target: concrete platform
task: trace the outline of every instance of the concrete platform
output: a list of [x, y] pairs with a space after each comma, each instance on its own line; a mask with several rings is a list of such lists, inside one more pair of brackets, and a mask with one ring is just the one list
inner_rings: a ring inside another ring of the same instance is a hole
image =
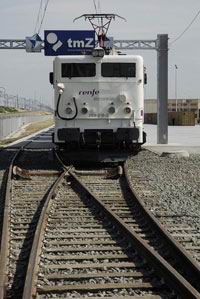
[[[168, 138], [169, 144], [157, 144], [157, 125], [144, 125], [144, 129], [147, 134], [147, 143], [142, 147], [152, 151], [160, 155], [164, 152], [163, 156], [171, 155], [172, 156], [181, 156], [188, 157], [188, 154], [200, 154], [200, 125], [193, 126], [189, 127], [181, 126], [170, 126], [168, 130]], [[32, 135], [10, 144], [7, 148], [19, 148], [23, 145], [28, 149], [50, 149], [54, 147], [51, 140], [51, 135], [53, 130], [52, 127], [49, 129], [45, 129]]]
[[183, 156], [186, 155], [187, 157], [186, 151], [190, 154], [200, 154], [200, 125], [192, 126], [169, 126], [168, 129], [168, 144], [157, 144], [157, 125], [144, 125], [144, 129], [147, 134], [147, 143], [142, 147], [148, 149], [156, 153], [161, 154], [164, 152], [177, 152], [177, 154], [181, 152], [182, 151], [183, 152]]

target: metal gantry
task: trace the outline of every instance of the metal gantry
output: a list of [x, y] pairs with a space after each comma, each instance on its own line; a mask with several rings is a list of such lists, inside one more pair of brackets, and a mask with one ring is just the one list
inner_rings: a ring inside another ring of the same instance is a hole
[[116, 49], [123, 50], [156, 50], [157, 44], [157, 40], [114, 40], [114, 46]]
[[[123, 50], [156, 50], [157, 48], [157, 40], [114, 40], [114, 46], [116, 49]], [[26, 40], [20, 39], [0, 39], [0, 50], [17, 49], [22, 49], [26, 50]], [[42, 49], [44, 49], [44, 45], [43, 43]]]
[[168, 35], [166, 34], [162, 34], [157, 36], [157, 91], [157, 143], [160, 144], [168, 144]]
[[0, 39], [0, 49], [4, 50], [13, 49], [26, 49], [26, 40], [22, 39]]
[[[157, 52], [157, 103], [158, 107], [157, 112], [157, 144], [168, 144], [168, 110], [167, 106], [168, 102], [168, 34], [159, 34], [155, 40], [114, 40], [114, 47], [118, 50], [156, 50]], [[22, 49], [26, 50], [26, 40], [20, 39], [0, 39], [0, 50], [18, 49]], [[40, 49], [44, 49], [44, 41], [43, 43]]]

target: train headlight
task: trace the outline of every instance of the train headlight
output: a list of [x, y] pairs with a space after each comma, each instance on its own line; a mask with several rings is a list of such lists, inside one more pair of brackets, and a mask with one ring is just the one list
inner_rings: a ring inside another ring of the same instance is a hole
[[73, 111], [71, 107], [67, 107], [65, 111], [66, 111], [66, 114], [72, 114]]
[[92, 54], [93, 57], [104, 57], [105, 53], [104, 49], [100, 47], [97, 47], [93, 49]]
[[130, 114], [132, 111], [133, 110], [129, 107], [125, 107], [124, 110], [124, 111], [126, 114]]
[[87, 114], [88, 112], [88, 108], [87, 107], [83, 107], [81, 110], [82, 114]]
[[59, 94], [62, 94], [63, 93], [65, 89], [65, 85], [62, 83], [58, 83], [57, 85]]
[[109, 107], [108, 110], [109, 114], [114, 114], [115, 112], [115, 107], [113, 106]]

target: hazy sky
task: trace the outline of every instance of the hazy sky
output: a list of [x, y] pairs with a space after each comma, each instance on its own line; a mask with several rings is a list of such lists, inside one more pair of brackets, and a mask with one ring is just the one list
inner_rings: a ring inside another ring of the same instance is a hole
[[[181, 33], [189, 23], [200, 8], [200, 0], [195, 0], [100, 0], [102, 12], [112, 13], [116, 13], [126, 18], [127, 22], [119, 20], [112, 23], [110, 30], [109, 35], [117, 39], [156, 39], [157, 34], [168, 33], [170, 38], [169, 43]], [[43, 53], [39, 54], [38, 53], [30, 54], [25, 52], [25, 50], [0, 50], [0, 86], [4, 86], [9, 94], [18, 94], [22, 96], [40, 99], [44, 99], [45, 103], [52, 102], [53, 91], [48, 82], [48, 75], [52, 68], [53, 57], [45, 57]], [[178, 97], [183, 98], [200, 97], [200, 16], [187, 33], [169, 49], [169, 98], [175, 98], [175, 63], [178, 67]], [[0, 39], [22, 39], [33, 34], [40, 0], [0, 0]], [[72, 19], [84, 13], [94, 13], [94, 6], [92, 0], [50, 0], [47, 12], [41, 32], [42, 39], [44, 29], [54, 30], [91, 29], [90, 25], [81, 20], [74, 23]], [[156, 97], [156, 51], [130, 51], [127, 53], [143, 55], [148, 74], [148, 84], [145, 93], [147, 98], [152, 98]]]

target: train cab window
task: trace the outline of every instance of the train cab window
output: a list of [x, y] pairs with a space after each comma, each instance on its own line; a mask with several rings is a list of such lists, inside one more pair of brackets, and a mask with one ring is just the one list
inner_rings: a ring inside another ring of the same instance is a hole
[[62, 63], [61, 69], [62, 75], [62, 77], [72, 78], [73, 77], [94, 77], [96, 74], [96, 64], [94, 63]]
[[125, 78], [132, 77], [136, 77], [136, 63], [102, 63], [101, 73], [103, 77], [127, 77]]

